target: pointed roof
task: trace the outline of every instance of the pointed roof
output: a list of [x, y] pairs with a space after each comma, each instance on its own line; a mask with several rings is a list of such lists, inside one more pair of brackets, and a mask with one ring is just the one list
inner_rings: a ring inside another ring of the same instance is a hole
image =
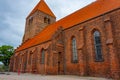
[[37, 45], [50, 40], [52, 36], [58, 28], [58, 27], [62, 26], [65, 29], [69, 28], [74, 25], [78, 24], [91, 19], [106, 13], [116, 9], [120, 8], [120, 0], [98, 0], [89, 5], [75, 12], [70, 15], [69, 15], [62, 19], [52, 24], [47, 26], [44, 30], [39, 33], [34, 37], [22, 44], [16, 51], [24, 50], [24, 49]]
[[56, 16], [54, 14], [45, 2], [44, 0], [41, 0], [35, 7], [29, 15], [28, 17], [38, 10], [43, 12], [51, 16], [56, 18]]

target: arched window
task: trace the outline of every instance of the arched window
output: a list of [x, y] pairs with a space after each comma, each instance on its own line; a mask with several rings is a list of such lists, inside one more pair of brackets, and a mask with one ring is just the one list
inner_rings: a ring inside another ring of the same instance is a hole
[[41, 54], [41, 63], [44, 64], [45, 60], [45, 51], [46, 50], [42, 49]]
[[48, 24], [50, 24], [50, 19], [48, 17]]
[[47, 17], [44, 17], [44, 23], [47, 23]]
[[99, 31], [95, 31], [94, 34], [94, 44], [95, 48], [96, 58], [97, 61], [101, 61], [103, 59], [102, 56], [101, 41], [100, 36], [100, 35]]
[[44, 17], [44, 23], [50, 24], [50, 18], [46, 17]]
[[77, 48], [76, 43], [76, 38], [74, 38], [76, 37], [72, 38], [72, 58], [73, 62], [77, 62], [78, 60]]

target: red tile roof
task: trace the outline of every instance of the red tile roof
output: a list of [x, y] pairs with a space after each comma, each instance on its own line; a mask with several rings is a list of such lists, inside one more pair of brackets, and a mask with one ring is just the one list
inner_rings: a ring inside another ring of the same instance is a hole
[[45, 0], [41, 0], [32, 11], [28, 16], [28, 17], [32, 15], [32, 14], [38, 10], [43, 12], [53, 17], [56, 17], [53, 12], [52, 12], [48, 6], [44, 1]]
[[120, 0], [98, 0], [94, 2], [93, 3], [81, 9], [70, 15], [69, 15], [62, 19], [46, 27], [44, 30], [34, 37], [21, 45], [16, 51], [19, 51], [30, 47], [41, 43], [46, 41], [50, 40], [52, 36], [57, 29], [57, 28], [61, 26], [65, 29], [70, 27], [74, 25], [85, 21], [100, 15], [115, 9], [120, 7]]

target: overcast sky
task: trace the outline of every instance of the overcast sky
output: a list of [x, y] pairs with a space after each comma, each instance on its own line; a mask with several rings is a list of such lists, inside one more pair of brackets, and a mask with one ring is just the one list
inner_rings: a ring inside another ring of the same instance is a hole
[[[11, 45], [15, 47], [15, 48], [21, 44], [22, 39], [24, 31], [25, 25], [25, 19], [27, 16], [31, 11], [34, 7], [40, 0], [0, 0], [0, 46], [3, 45]], [[95, 1], [96, 0], [45, 0], [48, 5], [56, 16], [58, 20], [66, 16], [67, 15], [68, 15], [81, 8]]]

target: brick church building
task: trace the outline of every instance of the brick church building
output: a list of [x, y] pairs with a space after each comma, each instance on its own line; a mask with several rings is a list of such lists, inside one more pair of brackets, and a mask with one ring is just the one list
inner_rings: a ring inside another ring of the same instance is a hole
[[72, 75], [89, 76], [106, 77], [110, 77], [115, 78], [119, 80], [120, 78], [120, 0], [96, 0], [96, 1], [81, 9], [57, 21], [55, 16], [48, 6], [47, 5], [44, 0], [41, 0], [32, 11], [28, 16], [26, 19], [26, 23], [25, 30], [22, 43], [15, 51], [14, 55], [11, 57], [10, 64], [10, 70], [15, 72], [20, 71], [26, 73], [48, 74], [65, 74]]

